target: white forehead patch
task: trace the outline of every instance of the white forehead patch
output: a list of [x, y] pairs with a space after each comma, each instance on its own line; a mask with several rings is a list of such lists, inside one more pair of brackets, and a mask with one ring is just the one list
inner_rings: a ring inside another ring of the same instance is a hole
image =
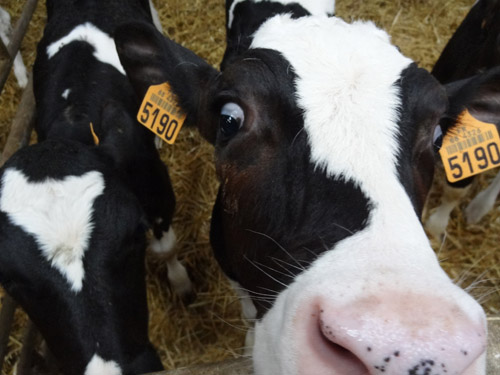
[[[335, 0], [278, 0], [274, 1], [270, 0], [273, 2], [280, 3], [284, 5], [294, 3], [298, 4], [308, 11], [311, 15], [315, 15], [319, 16], [328, 14], [333, 15], [335, 7]], [[234, 12], [235, 6], [239, 3], [246, 1], [255, 2], [255, 3], [264, 1], [271, 2], [268, 0], [234, 0], [229, 10], [228, 17], [228, 28], [231, 28], [234, 17]]]
[[121, 369], [117, 363], [113, 361], [106, 361], [102, 359], [99, 355], [95, 354], [94, 355], [91, 360], [88, 364], [85, 371], [84, 375], [121, 375], [122, 373]]
[[47, 48], [47, 54], [50, 60], [56, 53], [65, 46], [75, 41], [85, 42], [91, 45], [94, 49], [94, 57], [100, 61], [111, 65], [124, 75], [126, 74], [119, 60], [114, 41], [110, 36], [92, 24], [88, 22], [75, 27], [68, 35], [50, 44]]
[[336, 17], [306, 17], [293, 20], [287, 15], [275, 17], [266, 22], [254, 35], [252, 48], [267, 48], [279, 51], [290, 63], [297, 75], [296, 92], [298, 105], [304, 110], [305, 127], [311, 148], [312, 162], [330, 175], [349, 179], [356, 183], [376, 202], [389, 196], [383, 179], [393, 182], [397, 176], [396, 165], [398, 124], [398, 107], [401, 102], [396, 82], [411, 60], [403, 56], [390, 42], [389, 36], [370, 22], [356, 22], [351, 25]]
[[84, 276], [83, 259], [93, 227], [92, 220], [94, 200], [104, 191], [104, 181], [101, 173], [95, 171], [89, 172], [81, 176], [69, 176], [61, 180], [48, 179], [42, 182], [29, 182], [27, 178], [21, 171], [12, 168], [5, 171], [2, 181], [2, 187], [0, 201], [0, 209], [7, 214], [10, 221], [32, 235], [33, 235], [45, 258], [67, 279], [73, 291], [77, 292], [81, 290]]

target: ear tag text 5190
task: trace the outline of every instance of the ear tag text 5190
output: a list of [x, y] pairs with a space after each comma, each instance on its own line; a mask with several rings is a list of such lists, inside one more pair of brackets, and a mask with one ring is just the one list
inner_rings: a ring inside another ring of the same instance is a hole
[[440, 153], [444, 166], [448, 181], [455, 182], [494, 168], [500, 166], [500, 140], [498, 131], [495, 125], [479, 121], [475, 118], [466, 109], [459, 117], [456, 125], [451, 128], [444, 137]]
[[169, 84], [166, 82], [161, 84], [150, 86], [144, 98], [137, 115], [137, 120], [167, 143], [172, 144], [174, 143], [186, 117], [186, 115], [178, 105], [178, 101]]

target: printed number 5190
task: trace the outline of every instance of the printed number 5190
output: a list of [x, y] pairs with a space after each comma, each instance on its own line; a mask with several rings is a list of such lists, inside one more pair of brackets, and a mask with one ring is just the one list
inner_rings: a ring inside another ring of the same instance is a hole
[[481, 146], [476, 148], [469, 154], [469, 151], [466, 151], [461, 154], [456, 155], [447, 159], [449, 167], [452, 173], [452, 176], [457, 180], [461, 179], [464, 174], [467, 176], [471, 176], [492, 168], [500, 164], [500, 151], [498, 145], [492, 142], [484, 147]]
[[152, 103], [148, 101], [144, 106], [140, 117], [140, 121], [144, 124], [148, 124], [149, 128], [156, 134], [167, 141], [171, 141], [175, 134], [178, 127], [178, 122], [175, 118], [171, 120], [169, 115], [167, 113], [163, 113], [159, 116], [160, 112], [159, 108], [152, 108], [154, 107]]

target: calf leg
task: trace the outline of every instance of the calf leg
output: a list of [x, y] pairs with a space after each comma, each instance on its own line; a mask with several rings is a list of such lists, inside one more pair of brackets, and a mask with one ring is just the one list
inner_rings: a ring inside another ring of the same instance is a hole
[[19, 87], [24, 88], [27, 86], [28, 80], [28, 76], [26, 68], [21, 55], [18, 51], [14, 60], [14, 73], [16, 78], [18, 82]]
[[185, 267], [180, 262], [177, 257], [177, 252], [175, 251], [176, 235], [171, 225], [167, 231], [153, 230], [154, 234], [153, 238], [151, 241], [150, 246], [153, 252], [161, 256], [165, 259], [168, 271], [168, 279], [173, 291], [185, 301], [188, 302], [192, 301], [194, 297], [194, 293], [192, 284]]
[[462, 199], [467, 193], [471, 185], [464, 187], [455, 187], [445, 184], [442, 198], [441, 205], [437, 207], [432, 215], [428, 219], [425, 224], [426, 229], [434, 238], [442, 239], [449, 221], [449, 217], [454, 208], [459, 204]]
[[254, 325], [257, 315], [257, 311], [254, 305], [248, 292], [243, 289], [240, 284], [234, 281], [229, 280], [231, 286], [236, 293], [240, 301], [242, 309], [242, 316], [245, 323], [248, 327], [248, 330], [245, 338], [244, 355], [249, 356], [252, 354], [253, 349], [254, 345], [255, 335]]
[[466, 220], [468, 224], [475, 224], [479, 222], [482, 218], [485, 215], [493, 208], [496, 201], [496, 199], [500, 192], [500, 173], [498, 173], [491, 184], [486, 189], [482, 191], [470, 202], [465, 211]]

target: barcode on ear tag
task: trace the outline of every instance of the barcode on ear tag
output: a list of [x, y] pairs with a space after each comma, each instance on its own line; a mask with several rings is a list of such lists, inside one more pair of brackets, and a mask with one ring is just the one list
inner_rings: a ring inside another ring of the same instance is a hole
[[186, 117], [186, 115], [178, 105], [178, 101], [169, 84], [166, 82], [161, 84], [150, 86], [144, 98], [137, 115], [137, 120], [166, 142], [170, 144], [174, 143]]
[[440, 153], [444, 166], [448, 181], [455, 182], [500, 166], [500, 139], [496, 125], [482, 122], [473, 117], [466, 109], [459, 117], [456, 125], [448, 131], [444, 137]]

